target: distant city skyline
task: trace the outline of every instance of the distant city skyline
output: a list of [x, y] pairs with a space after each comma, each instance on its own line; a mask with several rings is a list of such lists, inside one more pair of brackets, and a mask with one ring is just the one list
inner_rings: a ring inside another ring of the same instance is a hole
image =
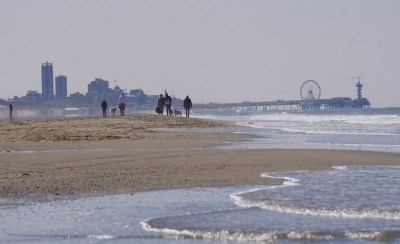
[[302, 82], [312, 79], [321, 85], [321, 98], [344, 97], [357, 98], [356, 77], [363, 77], [363, 96], [370, 100], [372, 107], [400, 106], [398, 95], [400, 88], [400, 34], [399, 22], [400, 1], [394, 0], [377, 1], [373, 0], [303, 0], [266, 0], [244, 1], [235, 0], [207, 1], [109, 0], [64, 1], [60, 0], [12, 1], [0, 0], [0, 51], [3, 57], [0, 61], [0, 97], [7, 99], [16, 96], [23, 96], [29, 91], [42, 91], [39, 65], [48, 61], [53, 64], [55, 76], [64, 75], [68, 77], [68, 93], [86, 93], [88, 84], [97, 77], [114, 82], [123, 89], [143, 89], [146, 94], [160, 94], [166, 89], [178, 98], [189, 95], [194, 103], [290, 100], [300, 98], [299, 92]]

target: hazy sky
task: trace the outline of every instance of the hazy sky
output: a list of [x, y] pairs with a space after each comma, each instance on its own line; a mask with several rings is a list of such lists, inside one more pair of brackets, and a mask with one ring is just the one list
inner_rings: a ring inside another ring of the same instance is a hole
[[54, 75], [68, 75], [68, 94], [75, 92], [86, 93], [88, 83], [98, 77], [109, 81], [113, 87], [115, 79], [120, 87], [127, 90], [141, 88], [148, 94], [159, 94], [166, 89], [176, 97], [191, 96], [194, 102], [216, 102], [267, 101], [279, 99], [300, 99], [299, 91], [302, 83], [310, 79], [315, 80], [320, 84], [322, 91], [321, 99], [343, 96], [356, 98], [355, 80], [347, 78], [360, 76], [364, 77], [364, 97], [368, 97], [374, 107], [400, 106], [400, 0], [242, 0], [161, 0], [157, 1], [107, 0], [0, 0], [0, 97], [9, 98], [26, 94], [27, 90], [41, 91], [41, 63], [48, 61], [53, 63]]

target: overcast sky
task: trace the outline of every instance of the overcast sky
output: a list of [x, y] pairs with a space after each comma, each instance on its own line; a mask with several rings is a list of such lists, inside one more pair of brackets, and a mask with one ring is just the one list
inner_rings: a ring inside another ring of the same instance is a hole
[[374, 107], [400, 106], [400, 1], [396, 0], [242, 0], [161, 0], [157, 1], [111, 0], [0, 0], [0, 97], [8, 98], [25, 95], [28, 90], [41, 91], [41, 64], [47, 61], [53, 63], [54, 75], [68, 75], [68, 94], [76, 92], [86, 93], [88, 84], [97, 77], [110, 81], [112, 87], [116, 84], [127, 90], [141, 88], [148, 94], [158, 94], [167, 89], [170, 94], [181, 98], [188, 94], [194, 102], [215, 102], [270, 101], [278, 99], [300, 99], [299, 91], [302, 83], [310, 79], [317, 81], [322, 89], [321, 98], [344, 97], [356, 98], [356, 79], [348, 78], [362, 76], [364, 86], [363, 95], [369, 99]]

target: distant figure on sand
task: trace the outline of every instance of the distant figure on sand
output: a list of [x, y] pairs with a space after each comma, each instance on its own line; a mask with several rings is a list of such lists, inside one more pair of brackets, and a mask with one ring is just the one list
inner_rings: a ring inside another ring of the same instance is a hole
[[101, 104], [102, 109], [103, 113], [103, 117], [104, 117], [108, 116], [106, 114], [107, 108], [108, 110], [108, 105], [106, 101], [105, 100], [104, 98]]
[[13, 107], [11, 103], [9, 105], [9, 119], [12, 120], [13, 116]]
[[184, 98], [184, 103], [183, 105], [186, 112], [186, 117], [189, 117], [191, 108], [192, 108], [192, 102], [190, 98], [188, 97], [190, 96], [186, 96], [185, 100]]
[[119, 98], [118, 105], [119, 103], [120, 115], [123, 116], [125, 115], [125, 105], [126, 107], [125, 101], [125, 97], [123, 93], [122, 93]]
[[157, 106], [156, 111], [159, 115], [163, 114], [164, 101], [164, 97], [161, 93], [157, 101]]
[[171, 111], [172, 102], [172, 98], [167, 94], [169, 93], [165, 93], [165, 98], [164, 100], [165, 106], [167, 110], [167, 115], [172, 115], [172, 109]]

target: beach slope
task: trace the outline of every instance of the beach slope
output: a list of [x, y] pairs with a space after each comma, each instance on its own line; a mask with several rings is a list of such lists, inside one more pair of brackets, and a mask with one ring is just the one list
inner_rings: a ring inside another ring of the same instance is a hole
[[299, 170], [322, 170], [337, 165], [400, 165], [400, 155], [373, 152], [328, 150], [254, 149], [216, 149], [212, 146], [247, 139], [247, 135], [228, 133], [194, 133], [159, 130], [157, 128], [205, 128], [231, 126], [223, 122], [191, 118], [144, 115], [108, 118], [81, 118], [60, 120], [1, 122], [0, 131], [0, 197], [7, 198], [32, 197], [42, 200], [67, 197], [71, 198], [107, 194], [115, 194], [158, 189], [204, 186], [214, 186], [248, 184], [263, 184], [276, 183], [277, 180], [261, 178], [260, 174], [264, 172]]

